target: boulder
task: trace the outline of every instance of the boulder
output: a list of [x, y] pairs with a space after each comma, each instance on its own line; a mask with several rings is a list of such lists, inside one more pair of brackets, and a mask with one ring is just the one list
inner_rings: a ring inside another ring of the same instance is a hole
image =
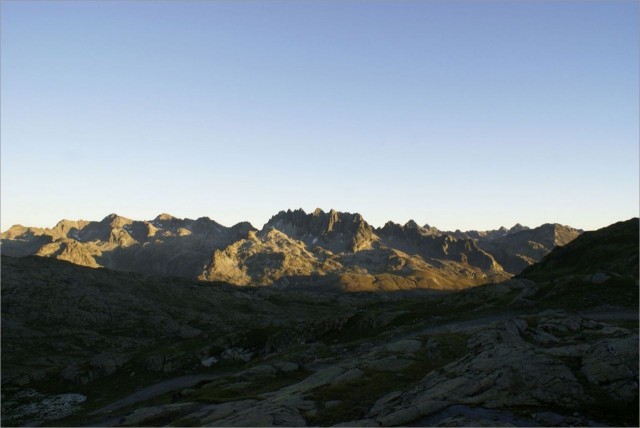
[[607, 391], [614, 399], [629, 403], [638, 397], [638, 342], [639, 336], [635, 334], [622, 338], [616, 338], [600, 340], [590, 346], [582, 361], [582, 366], [580, 370], [585, 376], [589, 382], [599, 385]]

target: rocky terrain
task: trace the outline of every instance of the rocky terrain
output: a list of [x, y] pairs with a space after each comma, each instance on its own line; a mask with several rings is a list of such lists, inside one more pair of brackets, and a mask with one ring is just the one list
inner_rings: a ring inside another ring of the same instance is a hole
[[430, 226], [422, 227], [412, 220], [402, 225], [389, 222], [380, 228], [372, 228], [361, 215], [316, 209], [312, 214], [299, 210], [282, 211], [273, 217], [259, 231], [246, 222], [227, 228], [206, 217], [195, 220], [176, 218], [163, 213], [151, 221], [135, 221], [112, 214], [100, 221], [75, 221], [63, 220], [51, 229], [14, 226], [2, 234], [2, 254], [10, 256], [38, 255], [64, 260], [83, 266], [108, 268], [121, 271], [213, 281], [223, 281], [238, 285], [271, 285], [281, 288], [339, 289], [353, 291], [405, 290], [418, 288], [455, 289], [504, 280], [545, 256], [556, 246], [566, 244], [582, 232], [566, 226], [547, 224], [534, 229], [519, 226], [487, 232], [442, 232]]
[[502, 228], [496, 230], [480, 232], [476, 231], [462, 232], [458, 231], [454, 232], [455, 237], [474, 239], [479, 247], [493, 255], [497, 262], [501, 264], [506, 271], [516, 274], [538, 261], [556, 247], [566, 245], [584, 231], [559, 224], [544, 224], [536, 228], [531, 228], [517, 224], [510, 229]]
[[[586, 233], [510, 280], [456, 291], [415, 289], [373, 293], [341, 293], [329, 289], [238, 286], [83, 267], [52, 258], [2, 256], [2, 425], [97, 426], [390, 426], [638, 426], [638, 218]], [[347, 222], [338, 232], [302, 234], [275, 220], [272, 230], [248, 231], [246, 237], [230, 244], [247, 259], [267, 253], [260, 246], [296, 246], [295, 265], [322, 269], [317, 261], [342, 263], [406, 233], [407, 251], [427, 251], [423, 239], [412, 234], [413, 223], [384, 233]], [[470, 243], [466, 254], [486, 260]], [[253, 277], [253, 270], [240, 271], [237, 278]], [[282, 266], [275, 262], [272, 266], [274, 279]], [[305, 244], [317, 238], [316, 248]], [[216, 252], [222, 258], [228, 248]], [[364, 249], [353, 253], [354, 245]]]
[[178, 219], [167, 214], [162, 214], [150, 221], [136, 221], [112, 214], [99, 221], [78, 221], [62, 220], [54, 228], [50, 229], [14, 226], [2, 234], [2, 254], [12, 256], [34, 255], [54, 258], [89, 267], [107, 267], [112, 269], [151, 274], [176, 276], [194, 278], [199, 274], [213, 252], [247, 236], [249, 232], [255, 230], [248, 222], [239, 223], [229, 228], [225, 227], [206, 217], [195, 220], [187, 219]]
[[524, 270], [522, 276], [539, 281], [544, 280], [556, 280], [560, 278], [598, 275], [591, 279], [598, 282], [604, 282], [613, 277], [637, 275], [639, 269], [638, 240], [631, 237], [638, 237], [640, 233], [638, 221], [631, 220], [613, 224], [606, 229], [606, 233], [586, 233], [580, 236], [569, 247], [559, 247], [555, 249], [538, 263]]

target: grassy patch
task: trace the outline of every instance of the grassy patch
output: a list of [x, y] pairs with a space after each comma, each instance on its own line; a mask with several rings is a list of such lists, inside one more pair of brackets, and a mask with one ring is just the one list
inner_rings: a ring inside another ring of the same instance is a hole
[[604, 305], [609, 305], [626, 308], [632, 310], [638, 310], [639, 288], [636, 284], [636, 280], [632, 278], [622, 277], [618, 278], [612, 278], [602, 284], [595, 284], [577, 279], [571, 279], [544, 284], [535, 299], [544, 304], [544, 308], [561, 309], [579, 311]]
[[205, 385], [196, 391], [189, 399], [211, 403], [220, 403], [250, 399], [260, 399], [259, 395], [267, 392], [276, 391], [282, 388], [300, 381], [308, 376], [309, 372], [302, 369], [286, 373], [279, 373], [274, 376], [263, 376], [258, 378], [239, 388], [227, 388], [230, 384], [226, 381], [210, 383]]
[[[387, 393], [397, 389], [402, 389], [410, 382], [396, 373], [388, 372], [374, 372], [368, 371], [362, 378], [336, 385], [329, 385], [316, 389], [309, 398], [319, 402], [320, 408], [317, 414], [306, 419], [310, 426], [326, 426], [341, 422], [358, 419], [364, 416], [376, 400]], [[330, 408], [325, 408], [323, 404], [328, 401], [340, 400], [339, 404]]]
[[618, 327], [627, 329], [632, 330], [638, 330], [640, 327], [640, 322], [637, 320], [607, 320], [607, 323], [614, 325]]

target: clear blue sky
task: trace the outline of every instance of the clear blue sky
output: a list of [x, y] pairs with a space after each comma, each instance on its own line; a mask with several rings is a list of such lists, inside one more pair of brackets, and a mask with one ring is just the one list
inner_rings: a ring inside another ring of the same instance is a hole
[[532, 226], [554, 221], [592, 230], [639, 214], [639, 89], [638, 2], [632, 1], [405, 1], [198, 1], [20, 2], [3, 0], [1, 7], [1, 230], [13, 224], [52, 226], [61, 218], [100, 219], [112, 212], [136, 219], [150, 219], [162, 212], [189, 218], [208, 216], [228, 226], [245, 219], [259, 227], [280, 209], [321, 207], [361, 213], [372, 224], [413, 219], [445, 229], [494, 228], [519, 222]]

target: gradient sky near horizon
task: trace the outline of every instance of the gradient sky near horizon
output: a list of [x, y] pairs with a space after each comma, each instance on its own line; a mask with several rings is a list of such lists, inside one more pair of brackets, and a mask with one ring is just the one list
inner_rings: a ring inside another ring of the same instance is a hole
[[246, 219], [259, 227], [281, 209], [296, 208], [359, 212], [374, 226], [413, 219], [444, 229], [489, 229], [520, 223], [533, 226], [552, 221], [592, 230], [639, 214], [639, 2], [633, 1], [148, 1], [64, 2], [3, 0], [1, 10], [1, 229], [17, 224], [52, 227], [61, 218], [98, 220], [113, 212], [135, 219], [151, 219], [161, 212], [192, 218], [207, 216], [227, 226]]

